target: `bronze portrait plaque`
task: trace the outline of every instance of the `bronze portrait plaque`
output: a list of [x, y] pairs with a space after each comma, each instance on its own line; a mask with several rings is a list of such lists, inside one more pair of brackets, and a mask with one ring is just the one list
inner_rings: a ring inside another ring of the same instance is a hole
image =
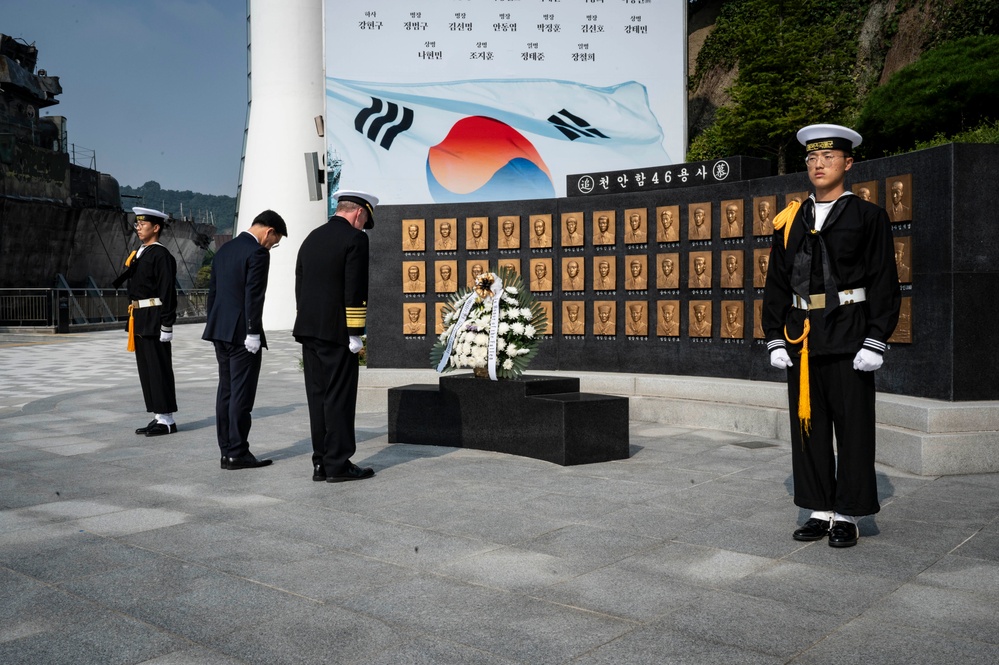
[[792, 201], [796, 201], [799, 203], [803, 203], [809, 196], [809, 192], [805, 191], [800, 192], [795, 192], [789, 193], [785, 195], [785, 200], [784, 207], [787, 207]]
[[561, 245], [565, 247], [580, 247], [584, 244], [582, 220], [585, 218], [582, 212], [574, 212], [561, 214]]
[[537, 215], [531, 215], [529, 219], [532, 231], [530, 237], [530, 248], [548, 248], [552, 247], [552, 226], [550, 214], [539, 214]]
[[582, 301], [564, 301], [562, 304], [562, 335], [585, 335], [585, 303]]
[[898, 323], [894, 331], [888, 342], [893, 343], [908, 344], [912, 343], [912, 328], [911, 297], [902, 297]]
[[507, 269], [518, 275], [521, 275], [521, 263], [519, 259], [500, 259], [497, 263], [497, 270], [500, 271]]
[[657, 335], [661, 337], [679, 337], [680, 323], [680, 304], [679, 300], [660, 300], [657, 305]]
[[402, 264], [403, 293], [426, 293], [426, 287], [425, 262], [421, 261], [404, 261]]
[[710, 251], [698, 251], [689, 253], [688, 287], [694, 289], [706, 289], [712, 287], [712, 257]]
[[897, 176], [886, 178], [886, 190], [887, 194], [886, 209], [892, 222], [903, 222], [912, 220], [912, 195], [911, 174]]
[[553, 290], [552, 269], [552, 258], [530, 259], [529, 290], [533, 292], [549, 292]]
[[647, 257], [644, 255], [630, 255], [625, 257], [625, 263], [627, 267], [627, 272], [625, 278], [625, 288], [628, 290], [644, 290], [648, 288], [647, 269]]
[[740, 301], [721, 301], [721, 310], [723, 318], [721, 326], [720, 335], [722, 338], [733, 339], [744, 339], [744, 304]]
[[487, 261], [472, 260], [467, 262], [466, 266], [467, 276], [467, 286], [470, 288], [474, 286], [476, 277], [481, 274], [488, 271], [488, 265]]
[[401, 224], [402, 230], [402, 245], [403, 251], [414, 252], [420, 252], [425, 251], [425, 219], [404, 219]]
[[539, 324], [537, 328], [536, 334], [541, 335], [552, 335], [553, 325], [553, 305], [552, 301], [538, 301], [538, 303], [542, 308], [546, 320], [546, 324]]
[[423, 303], [403, 303], [403, 314], [404, 318], [403, 325], [403, 331], [405, 335], [426, 335], [426, 305]]
[[453, 293], [457, 291], [458, 287], [457, 264], [457, 260], [444, 260], [440, 261], [435, 261], [435, 293]]
[[657, 255], [657, 288], [662, 289], [675, 289], [679, 288], [679, 252], [672, 253], [662, 253]]
[[744, 218], [743, 201], [740, 199], [721, 201], [722, 216], [720, 237], [724, 238], [738, 238], [744, 236]]
[[488, 217], [468, 217], [466, 220], [466, 249], [472, 251], [487, 250], [489, 246]]
[[616, 301], [594, 301], [594, 315], [593, 334], [598, 335], [616, 335]]
[[625, 244], [643, 244], [647, 242], [647, 210], [644, 208], [636, 209], [625, 209], [624, 216], [627, 221], [627, 227], [625, 230]]
[[712, 337], [711, 301], [691, 301], [689, 304], [689, 315], [688, 336], [692, 338], [697, 337]]
[[761, 248], [753, 250], [753, 286], [757, 288], [764, 288], [765, 286], [767, 273], [769, 268], [770, 248]]
[[763, 299], [757, 299], [753, 301], [754, 321], [754, 339], [764, 339], [765, 336], [762, 325], [762, 321]]
[[626, 327], [626, 335], [631, 336], [648, 336], [648, 322], [647, 303], [643, 301], [625, 301], [625, 310], [627, 318], [625, 325]]
[[757, 197], [753, 199], [753, 236], [767, 236], [772, 235], [774, 231], [773, 224], [773, 219], [778, 211], [776, 208], [776, 196], [769, 196]]
[[662, 206], [656, 208], [657, 224], [657, 242], [679, 242], [679, 218], [680, 214], [678, 205]]
[[584, 258], [562, 258], [562, 278], [561, 283], [563, 291], [583, 291], [585, 288], [585, 267]]
[[593, 290], [598, 291], [607, 291], [616, 289], [616, 257], [612, 256], [598, 256], [593, 258]]
[[894, 237], [894, 250], [897, 270], [900, 283], [906, 284], [912, 282], [912, 267], [911, 236]]
[[711, 221], [711, 202], [705, 202], [690, 204], [688, 208], [688, 240], [710, 240], [712, 236]]
[[593, 224], [592, 228], [593, 232], [593, 245], [615, 245], [615, 211], [611, 210], [609, 211], [596, 211], [592, 214]]
[[520, 249], [520, 216], [499, 216], [497, 220], [498, 231], [497, 235], [498, 241], [498, 247], [501, 249]]
[[447, 218], [445, 219], [435, 219], [435, 251], [453, 251], [457, 249], [457, 218]]
[[879, 205], [879, 198], [878, 181], [866, 181], [851, 185], [851, 191], [862, 200]]
[[721, 253], [722, 268], [721, 271], [721, 288], [744, 288], [744, 250], [726, 250]]
[[447, 314], [452, 310], [450, 303], [444, 302], [437, 302], [435, 305], [435, 334], [440, 335], [445, 332], [444, 319]]

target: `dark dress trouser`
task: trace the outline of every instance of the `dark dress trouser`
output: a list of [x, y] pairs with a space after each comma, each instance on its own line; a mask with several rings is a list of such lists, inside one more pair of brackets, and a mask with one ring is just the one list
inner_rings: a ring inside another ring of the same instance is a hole
[[788, 369], [789, 403], [790, 410], [795, 506], [818, 511], [832, 511], [851, 516], [873, 515], [880, 510], [876, 476], [874, 468], [876, 434], [874, 373], [853, 370], [853, 354], [809, 357], [811, 432], [802, 440], [798, 419], [799, 371], [797, 364]]
[[304, 375], [310, 418], [311, 435], [313, 446], [313, 464], [322, 466], [328, 476], [345, 472], [350, 459], [356, 451], [354, 423], [359, 373], [358, 357], [347, 346], [310, 338], [302, 338]]
[[262, 350], [254, 354], [246, 350], [244, 345], [218, 341], [214, 341], [219, 374], [216, 407], [217, 438], [222, 456], [229, 457], [239, 457], [249, 452], [248, 434], [252, 423], [251, 413], [254, 404], [262, 358]]
[[178, 410], [176, 398], [175, 380], [172, 368], [172, 346], [170, 342], [160, 342], [158, 332], [155, 337], [135, 336], [135, 355], [140, 383], [145, 405], [147, 411], [156, 414], [174, 413]]

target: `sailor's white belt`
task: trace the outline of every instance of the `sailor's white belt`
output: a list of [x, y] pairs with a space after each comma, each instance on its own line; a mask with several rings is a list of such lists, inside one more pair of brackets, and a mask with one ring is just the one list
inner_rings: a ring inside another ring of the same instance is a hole
[[155, 306], [160, 306], [163, 304], [160, 298], [149, 298], [130, 302], [133, 308], [143, 308]]
[[[826, 298], [825, 294], [811, 294], [807, 300], [793, 293], [793, 306], [800, 309], [825, 309]], [[866, 300], [866, 289], [862, 287], [838, 292], [839, 301], [840, 305], [862, 302]]]

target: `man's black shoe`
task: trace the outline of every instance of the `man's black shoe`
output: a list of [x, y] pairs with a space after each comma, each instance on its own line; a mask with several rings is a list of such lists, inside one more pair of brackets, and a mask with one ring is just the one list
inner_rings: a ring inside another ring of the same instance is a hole
[[146, 426], [138, 428], [134, 431], [136, 435], [145, 435], [153, 426], [158, 423], [155, 418], [149, 422]]
[[272, 464], [272, 460], [259, 460], [249, 452], [239, 457], [230, 457], [224, 458], [224, 464], [223, 468], [226, 470], [234, 470], [260, 468]]
[[327, 481], [327, 476], [324, 469], [322, 465], [314, 465], [314, 470], [312, 480], [318, 482]]
[[227, 460], [228, 458], [224, 456], [223, 455], [220, 459], [220, 467], [222, 470], [226, 470], [227, 466]]
[[829, 545], [832, 547], [850, 547], [857, 544], [859, 537], [859, 531], [857, 525], [847, 521], [834, 521], [829, 532]]
[[822, 520], [815, 518], [810, 518], [803, 526], [793, 532], [793, 538], [798, 541], [818, 541], [830, 533], [829, 520]]
[[339, 474], [326, 476], [326, 482], [332, 483], [343, 482], [366, 479], [372, 477], [376, 474], [372, 468], [361, 468], [350, 462], [349, 461], [347, 469]]
[[175, 423], [168, 425], [157, 422], [148, 426], [145, 436], [150, 437], [160, 436], [175, 433], [177, 432], [177, 426]]

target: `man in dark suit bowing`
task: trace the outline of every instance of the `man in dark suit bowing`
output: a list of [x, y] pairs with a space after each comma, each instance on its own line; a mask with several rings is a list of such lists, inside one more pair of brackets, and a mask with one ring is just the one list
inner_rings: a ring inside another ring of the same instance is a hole
[[275, 211], [266, 210], [255, 218], [250, 228], [222, 246], [213, 258], [207, 306], [207, 322], [202, 338], [213, 342], [219, 370], [216, 410], [217, 437], [221, 453], [221, 469], [226, 470], [257, 468], [271, 464], [271, 460], [258, 460], [249, 450], [248, 436], [261, 364], [260, 348], [266, 348], [262, 317], [270, 260], [269, 251], [287, 236], [287, 225]]
[[364, 230], [374, 228], [373, 210], [378, 198], [365, 192], [341, 190], [333, 195], [337, 200], [336, 212], [327, 223], [312, 231], [301, 245], [296, 264], [296, 291], [297, 313], [293, 334], [303, 347], [303, 361], [313, 447], [313, 481], [340, 482], [366, 479], [374, 475], [373, 469], [358, 467], [349, 460], [356, 451], [354, 421], [359, 372], [357, 353], [362, 349], [361, 336], [365, 331], [368, 282], [369, 242]]

